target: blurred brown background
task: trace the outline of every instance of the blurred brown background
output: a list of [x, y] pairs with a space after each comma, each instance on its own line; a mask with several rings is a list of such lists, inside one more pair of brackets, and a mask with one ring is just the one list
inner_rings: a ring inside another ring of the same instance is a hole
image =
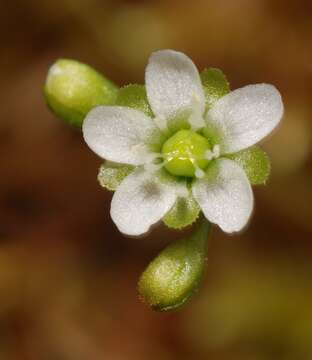
[[[1, 89], [0, 147], [1, 151], [0, 205], [0, 358], [4, 360], [144, 360], [201, 359], [224, 360], [307, 360], [312, 358], [312, 157], [312, 4], [310, 0], [195, 0], [191, 1], [51, 0], [2, 0], [0, 16], [1, 55], [0, 59]], [[286, 109], [283, 125], [264, 144], [272, 159], [272, 175], [268, 186], [256, 188], [256, 209], [249, 228], [242, 235], [228, 236], [216, 228], [211, 239], [207, 273], [203, 288], [184, 309], [170, 314], [154, 313], [138, 300], [136, 290], [136, 280], [148, 262], [170, 239], [182, 236], [159, 226], [147, 237], [140, 239], [127, 238], [118, 233], [109, 216], [110, 193], [103, 191], [96, 182], [97, 169], [101, 162], [85, 145], [80, 133], [55, 118], [46, 108], [42, 95], [42, 89], [48, 67], [59, 57], [73, 58], [90, 64], [119, 84], [144, 81], [144, 66], [150, 53], [162, 48], [171, 48], [186, 52], [200, 68], [212, 66], [224, 69], [234, 89], [250, 83], [265, 82], [276, 84], [283, 96]]]

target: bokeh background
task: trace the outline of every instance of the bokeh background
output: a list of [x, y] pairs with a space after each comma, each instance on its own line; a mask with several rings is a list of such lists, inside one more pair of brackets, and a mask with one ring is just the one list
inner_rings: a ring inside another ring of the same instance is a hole
[[[198, 359], [227, 360], [307, 360], [312, 358], [312, 104], [312, 4], [310, 0], [178, 0], [174, 1], [68, 0], [2, 0], [0, 16], [0, 79], [1, 118], [0, 126], [0, 358], [4, 360], [148, 360]], [[286, 111], [282, 125], [264, 144], [272, 159], [272, 174], [269, 185], [255, 189], [256, 209], [249, 227], [242, 235], [228, 236], [216, 228], [211, 239], [206, 277], [201, 291], [181, 311], [170, 313], [155, 313], [139, 300], [136, 291], [137, 279], [149, 261], [169, 242], [181, 235], [159, 226], [148, 237], [137, 239], [127, 238], [118, 233], [109, 216], [111, 194], [101, 189], [96, 180], [97, 170], [101, 162], [84, 144], [81, 134], [53, 116], [46, 107], [41, 93], [48, 67], [59, 57], [74, 58], [91, 65], [119, 84], [144, 81], [144, 68], [151, 51], [162, 48], [173, 48], [187, 53], [201, 69], [211, 66], [224, 69], [233, 89], [251, 83], [266, 82], [275, 84], [283, 95]]]

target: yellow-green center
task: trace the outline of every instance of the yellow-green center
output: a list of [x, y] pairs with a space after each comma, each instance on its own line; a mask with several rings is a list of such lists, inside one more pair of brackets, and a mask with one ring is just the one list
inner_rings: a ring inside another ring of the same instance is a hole
[[206, 158], [207, 151], [211, 149], [211, 147], [207, 139], [203, 136], [191, 130], [180, 130], [167, 140], [162, 147], [162, 152], [165, 162], [165, 168], [173, 175], [180, 176], [193, 177], [197, 169], [205, 170], [209, 162]]

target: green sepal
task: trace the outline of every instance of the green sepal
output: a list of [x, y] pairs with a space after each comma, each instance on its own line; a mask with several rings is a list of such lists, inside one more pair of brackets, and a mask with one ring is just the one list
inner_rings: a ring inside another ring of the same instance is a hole
[[249, 148], [227, 156], [229, 159], [233, 160], [239, 164], [243, 168], [246, 173], [249, 180], [252, 185], [262, 185], [266, 183], [269, 177], [271, 168], [270, 160], [267, 154], [258, 146], [253, 146]]
[[203, 276], [205, 267], [205, 262], [207, 254], [208, 236], [210, 225], [204, 218], [202, 223], [197, 227], [192, 235], [169, 245], [151, 262], [141, 276], [138, 285], [138, 291], [143, 300], [155, 310], [160, 311], [168, 311], [176, 309], [180, 307], [187, 302], [198, 288]]
[[98, 175], [97, 179], [101, 186], [111, 191], [115, 191], [125, 177], [129, 175], [134, 169], [134, 167], [129, 165], [122, 165], [107, 161], [103, 163], [99, 169]]
[[170, 211], [164, 216], [162, 220], [166, 226], [172, 229], [181, 229], [194, 223], [198, 219], [200, 212], [200, 208], [198, 204], [190, 194], [188, 197], [179, 197]]
[[206, 103], [206, 109], [210, 109], [216, 100], [217, 100], [225, 95], [230, 92], [230, 86], [228, 81], [226, 77], [223, 72], [219, 69], [215, 68], [209, 68], [202, 71], [200, 75], [204, 91]]
[[64, 59], [59, 59], [49, 69], [44, 88], [44, 95], [47, 103], [51, 110], [61, 119], [74, 126], [81, 127], [83, 120], [89, 111], [96, 106], [103, 105], [111, 105], [115, 104], [118, 88], [114, 84], [88, 65], [79, 62], [74, 60]]
[[152, 111], [148, 102], [147, 97], [146, 90], [144, 85], [134, 84], [129, 84], [119, 89], [117, 96], [116, 105], [128, 107], [144, 112], [147, 116], [152, 117], [153, 115]]

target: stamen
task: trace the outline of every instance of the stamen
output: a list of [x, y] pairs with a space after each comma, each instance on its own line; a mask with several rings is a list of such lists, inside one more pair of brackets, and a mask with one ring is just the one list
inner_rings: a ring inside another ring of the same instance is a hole
[[199, 178], [203, 178], [205, 174], [205, 173], [197, 164], [195, 159], [190, 156], [189, 159], [192, 163], [193, 167], [194, 165], [195, 171], [195, 177]]
[[203, 178], [205, 176], [205, 172], [198, 167], [197, 167], [195, 171], [195, 176], [198, 178]]
[[212, 152], [211, 150], [207, 150], [205, 154], [205, 159], [209, 160], [210, 162], [210, 160], [218, 158], [220, 155], [220, 145], [214, 145], [213, 150], [212, 148]]
[[220, 145], [216, 144], [218, 145], [214, 145], [213, 149], [212, 153], [213, 151], [214, 158], [218, 158], [220, 155]]
[[212, 151], [211, 150], [207, 150], [205, 154], [205, 159], [209, 160], [209, 161], [213, 159], [214, 157], [214, 155]]

